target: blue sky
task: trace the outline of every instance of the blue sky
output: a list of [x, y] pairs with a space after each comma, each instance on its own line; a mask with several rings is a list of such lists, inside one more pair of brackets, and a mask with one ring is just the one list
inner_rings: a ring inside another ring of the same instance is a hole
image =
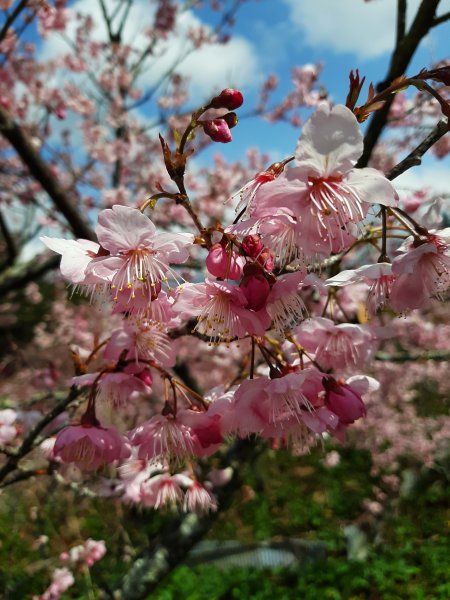
[[[179, 70], [191, 78], [192, 105], [200, 104], [214, 92], [228, 86], [241, 87], [247, 101], [241, 113], [254, 106], [259, 86], [269, 73], [277, 74], [280, 85], [275, 98], [280, 98], [291, 89], [290, 72], [293, 66], [309, 63], [323, 63], [323, 69], [320, 79], [335, 102], [344, 102], [347, 93], [349, 70], [358, 68], [367, 81], [377, 82], [384, 79], [394, 41], [396, 0], [264, 0], [247, 0], [239, 10], [231, 41], [226, 45], [209, 46], [191, 54]], [[196, 159], [208, 163], [213, 153], [219, 151], [231, 160], [242, 159], [248, 146], [257, 146], [275, 161], [292, 153], [300, 132], [289, 124], [272, 124], [253, 118], [241, 120], [233, 135], [235, 140], [228, 145], [216, 144]], [[218, 16], [204, 0], [203, 8], [185, 12], [178, 25], [179, 36], [170, 38], [162, 58], [158, 59], [143, 77], [143, 84], [151, 87], [161, 74], [186, 49], [182, 41], [190, 27], [201, 25], [215, 26]], [[432, 30], [421, 46], [408, 72], [412, 74], [440, 59], [449, 57], [450, 21]], [[152, 23], [155, 3], [148, 0], [135, 0], [123, 37], [138, 49], [146, 42], [143, 33], [144, 28]], [[98, 0], [70, 0], [69, 8], [90, 13], [98, 27], [94, 36], [98, 39], [105, 39], [106, 33]], [[48, 37], [40, 46], [41, 58], [54, 58], [67, 48], [60, 35], [55, 34]], [[449, 160], [435, 166], [433, 177], [443, 181], [442, 186], [450, 189]], [[410, 18], [422, 0], [408, 0]], [[450, 0], [441, 0], [439, 13], [450, 11]], [[141, 112], [141, 118], [151, 121], [153, 115], [148, 107]], [[105, 0], [106, 6], [112, 11], [117, 5], [117, 0]], [[75, 20], [71, 19], [69, 26], [73, 31]], [[362, 94], [363, 99], [367, 90], [367, 85]]]
[[[293, 66], [308, 63], [323, 63], [323, 69], [320, 79], [336, 102], [344, 102], [348, 89], [348, 74], [351, 69], [359, 68], [360, 74], [366, 76], [366, 81], [381, 81], [386, 74], [390, 53], [395, 37], [395, 0], [373, 0], [367, 3], [362, 0], [249, 0], [239, 11], [234, 33], [248, 42], [257, 59], [257, 70], [243, 87], [250, 106], [253, 100], [258, 79], [271, 72], [278, 74], [281, 94], [290, 90], [290, 71]], [[274, 151], [289, 153], [299, 134], [289, 125], [266, 125], [241, 122], [235, 133], [235, 142], [223, 151], [229, 157], [248, 137], [255, 143]], [[449, 57], [450, 21], [434, 29], [422, 44], [408, 72], [412, 74], [440, 59]], [[201, 10], [198, 15], [212, 23], [216, 17], [212, 11]], [[450, 10], [450, 0], [441, 0], [440, 13]], [[410, 18], [419, 1], [408, 0]], [[367, 90], [367, 86], [363, 91], [362, 98]]]

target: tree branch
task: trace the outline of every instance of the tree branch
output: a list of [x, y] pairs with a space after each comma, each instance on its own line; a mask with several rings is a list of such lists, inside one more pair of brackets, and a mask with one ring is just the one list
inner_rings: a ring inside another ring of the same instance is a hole
[[[378, 85], [379, 92], [385, 88], [394, 80], [398, 77], [404, 74], [417, 48], [421, 41], [427, 34], [433, 25], [435, 17], [436, 10], [440, 0], [422, 0], [421, 4], [419, 8], [409, 31], [396, 46], [392, 56], [390, 66], [385, 81]], [[389, 111], [395, 96], [393, 94], [385, 103], [383, 107], [374, 113], [368, 127], [364, 140], [364, 151], [356, 166], [361, 167], [367, 166], [372, 154], [374, 148], [387, 122]]]
[[16, 151], [34, 179], [39, 182], [42, 187], [47, 193], [58, 211], [63, 214], [75, 236], [86, 239], [95, 240], [95, 234], [88, 223], [76, 207], [72, 198], [63, 188], [59, 183], [47, 164], [36, 150], [23, 129], [16, 123], [13, 120], [4, 109], [0, 107], [0, 132], [6, 138]]
[[449, 11], [433, 19], [432, 26], [433, 27], [434, 27], [440, 24], [449, 20], [450, 20], [450, 11]]
[[42, 255], [39, 255], [39, 257], [28, 264], [21, 270], [17, 273], [8, 277], [3, 277], [0, 281], [0, 297], [12, 291], [20, 289], [27, 285], [29, 283], [38, 279], [44, 275], [50, 270], [57, 268], [60, 262], [60, 255], [54, 255], [42, 262]]
[[29, 2], [26, 0], [22, 0], [15, 8], [7, 17], [0, 32], [0, 42], [7, 36], [8, 30], [21, 13], [26, 7]]
[[394, 179], [412, 167], [420, 165], [422, 156], [442, 137], [449, 131], [449, 123], [441, 119], [426, 138], [399, 163], [395, 166], [386, 174], [386, 178], [390, 180]]
[[[45, 427], [54, 419], [65, 410], [66, 407], [77, 398], [80, 393], [80, 387], [72, 386], [68, 395], [57, 403], [29, 432], [23, 440], [21, 445], [13, 455], [10, 455], [5, 464], [0, 469], [0, 482], [3, 482], [8, 475], [16, 469], [20, 460], [34, 448], [34, 444], [36, 439]], [[8, 485], [8, 480], [6, 480], [4, 485]], [[13, 477], [14, 481], [17, 478]]]
[[396, 36], [396, 46], [397, 48], [405, 34], [406, 30], [406, 24], [407, 4], [407, 0], [397, 0], [397, 13]]
[[[175, 566], [181, 563], [191, 548], [204, 537], [216, 519], [219, 513], [212, 513], [205, 515], [200, 515], [189, 513], [175, 518], [160, 534], [151, 547], [143, 551], [131, 567], [124, 580], [120, 597], [124, 600], [142, 600], [154, 591], [163, 578], [169, 574]], [[231, 503], [236, 492], [242, 486], [242, 466], [256, 460], [265, 447], [262, 443], [246, 439], [236, 441], [221, 461], [221, 469], [230, 465], [233, 469], [233, 476], [227, 484], [215, 490], [220, 509], [225, 510]]]
[[5, 260], [4, 264], [10, 266], [14, 264], [15, 259], [17, 255], [17, 251], [15, 243], [13, 238], [3, 217], [3, 215], [0, 211], [0, 231], [5, 241], [6, 248], [7, 252], [7, 256]]

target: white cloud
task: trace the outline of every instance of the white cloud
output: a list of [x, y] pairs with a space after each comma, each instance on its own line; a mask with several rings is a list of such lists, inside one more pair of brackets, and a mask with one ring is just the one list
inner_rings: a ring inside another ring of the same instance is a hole
[[[178, 17], [175, 32], [169, 36], [168, 40], [159, 42], [155, 49], [155, 58], [148, 61], [149, 68], [142, 74], [139, 81], [142, 86], [151, 87], [160, 81], [161, 77], [183, 58], [178, 72], [189, 78], [191, 91], [196, 99], [201, 99], [214, 91], [227, 87], [252, 87], [261, 77], [257, 54], [251, 43], [243, 37], [233, 36], [227, 44], [211, 44], [192, 51], [192, 43], [185, 38], [190, 30], [205, 25], [190, 11], [184, 11]], [[147, 45], [149, 40], [145, 35], [145, 29], [151, 26], [153, 21], [154, 5], [149, 5], [148, 0], [137, 0], [132, 6], [123, 33], [123, 40], [140, 53]], [[107, 41], [107, 32], [99, 3], [92, 0], [79, 0], [71, 6], [71, 11], [91, 15], [96, 25], [92, 37], [95, 41]], [[58, 33], [49, 36], [43, 43], [40, 54], [41, 59], [46, 60], [67, 52], [68, 46]], [[71, 18], [66, 33], [68, 38], [73, 39], [77, 20]], [[107, 0], [106, 4], [110, 12], [117, 4]]]
[[400, 191], [403, 189], [428, 190], [434, 195], [444, 195], [448, 196], [450, 188], [450, 174], [448, 162], [442, 163], [426, 164], [415, 167], [405, 172], [395, 180], [395, 187]]
[[[283, 0], [289, 6], [292, 23], [300, 29], [305, 43], [315, 48], [327, 49], [337, 53], [352, 53], [363, 59], [375, 58], [391, 51], [395, 42], [396, 0], [374, 0], [367, 2], [360, 0]], [[408, 5], [408, 17], [412, 18], [421, 0], [409, 0]], [[442, 0], [439, 12], [444, 12], [450, 8], [450, 0]]]

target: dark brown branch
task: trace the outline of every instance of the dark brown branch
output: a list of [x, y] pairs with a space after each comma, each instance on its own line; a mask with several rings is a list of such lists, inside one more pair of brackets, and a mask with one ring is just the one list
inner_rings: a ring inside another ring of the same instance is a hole
[[[142, 552], [134, 562], [124, 580], [121, 595], [122, 600], [142, 600], [155, 590], [159, 583], [179, 564], [183, 561], [189, 551], [209, 530], [217, 517], [218, 513], [200, 515], [190, 513], [175, 518], [160, 534], [151, 547]], [[223, 458], [221, 462], [221, 469], [230, 465], [233, 469], [233, 476], [227, 484], [215, 490], [220, 511], [225, 510], [231, 503], [242, 484], [242, 466], [252, 464], [261, 453], [265, 447], [260, 441], [256, 442], [252, 440], [237, 440]]]
[[47, 273], [49, 271], [58, 267], [60, 262], [60, 255], [54, 255], [42, 262], [42, 256], [40, 256], [29, 263], [21, 270], [13, 275], [7, 277], [3, 277], [0, 281], [0, 298], [10, 292], [24, 287], [29, 283], [37, 280]]
[[99, 0], [100, 5], [104, 20], [107, 28], [109, 40], [112, 41], [114, 37], [111, 26], [111, 20], [109, 16], [108, 15], [104, 1], [105, 0]]
[[396, 44], [397, 48], [403, 38], [405, 34], [406, 30], [406, 24], [407, 4], [407, 0], [397, 0], [397, 13], [396, 36]]
[[13, 120], [4, 109], [0, 107], [0, 132], [6, 138], [16, 151], [34, 179], [38, 182], [47, 193], [58, 211], [63, 214], [75, 236], [81, 238], [95, 240], [95, 234], [89, 225], [75, 205], [73, 198], [69, 195], [59, 183], [47, 164], [36, 150], [23, 129], [16, 123]]
[[7, 256], [5, 260], [4, 264], [10, 266], [14, 264], [15, 259], [17, 256], [17, 251], [15, 243], [7, 224], [3, 217], [3, 215], [0, 211], [0, 231], [5, 241], [6, 248], [7, 252]]
[[435, 18], [432, 23], [432, 27], [434, 27], [440, 24], [449, 20], [450, 20], [450, 11], [449, 11]]
[[[436, 10], [440, 0], [422, 0], [413, 22], [409, 30], [397, 45], [393, 53], [389, 69], [385, 81], [378, 86], [380, 92], [384, 89], [394, 80], [405, 73], [410, 62], [415, 52], [421, 41], [428, 33], [434, 22]], [[364, 140], [364, 151], [357, 164], [357, 167], [363, 167], [367, 166], [375, 146], [378, 141], [387, 122], [389, 111], [392, 103], [395, 96], [393, 94], [385, 103], [383, 107], [374, 113], [367, 130]]]
[[7, 36], [8, 30], [21, 13], [26, 7], [28, 3], [28, 0], [22, 0], [8, 16], [6, 19], [0, 32], [0, 42]]
[[392, 180], [394, 179], [412, 167], [420, 165], [422, 156], [442, 137], [449, 132], [449, 124], [445, 121], [441, 119], [426, 138], [399, 163], [386, 174], [387, 179]]
[[[67, 396], [61, 400], [46, 414], [42, 418], [28, 433], [17, 450], [14, 455], [9, 457], [5, 464], [0, 469], [0, 485], [10, 473], [15, 471], [20, 460], [30, 452], [35, 446], [35, 441], [46, 426], [66, 409], [68, 405], [76, 399], [80, 393], [80, 387], [72, 386]], [[4, 481], [7, 485], [8, 480]]]

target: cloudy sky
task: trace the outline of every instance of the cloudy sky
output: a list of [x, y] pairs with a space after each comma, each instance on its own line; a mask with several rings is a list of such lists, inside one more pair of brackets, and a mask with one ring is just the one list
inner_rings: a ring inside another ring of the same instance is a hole
[[[251, 0], [240, 10], [234, 32], [248, 45], [247, 52], [251, 52], [252, 77], [246, 79], [244, 87], [250, 101], [257, 86], [257, 82], [269, 72], [275, 72], [279, 76], [281, 90], [289, 90], [291, 68], [295, 65], [309, 63], [323, 63], [321, 81], [336, 102], [345, 102], [348, 86], [348, 74], [351, 69], [359, 68], [361, 75], [366, 75], [366, 80], [376, 82], [384, 80], [395, 38], [396, 0], [374, 0], [367, 2], [360, 0]], [[248, 138], [269, 150], [275, 158], [277, 151], [283, 156], [293, 150], [299, 132], [287, 125], [268, 125], [255, 127], [253, 123], [240, 122], [240, 130], [235, 133], [236, 144], [241, 145], [241, 139]], [[439, 60], [450, 57], [450, 21], [434, 29], [422, 43], [407, 73], [413, 74]], [[450, 187], [450, 160], [433, 164], [428, 158], [422, 170], [423, 176], [404, 176], [404, 185], [421, 184], [430, 175], [437, 186], [447, 192]], [[408, 23], [412, 19], [421, 0], [408, 0]], [[450, 11], [450, 0], [441, 0], [438, 15]], [[226, 153], [234, 151], [231, 144]], [[240, 59], [240, 64], [246, 69], [244, 61]], [[206, 19], [213, 17], [209, 14]]]
[[[189, 76], [193, 103], [201, 103], [213, 92], [228, 86], [239, 87], [244, 91], [247, 107], [253, 107], [259, 85], [272, 72], [278, 76], [280, 84], [278, 99], [290, 89], [290, 72], [293, 66], [320, 62], [324, 67], [320, 78], [335, 102], [344, 102], [347, 93], [349, 70], [358, 68], [368, 81], [377, 82], [384, 79], [395, 36], [395, 24], [396, 0], [266, 0], [247, 0], [238, 13], [233, 37], [228, 44], [208, 46], [187, 55], [179, 71]], [[288, 124], [268, 124], [255, 119], [242, 119], [234, 132], [233, 144], [220, 145], [220, 150], [230, 159], [243, 157], [246, 147], [257, 145], [275, 160], [291, 154], [300, 132]], [[160, 57], [144, 75], [140, 83], [151, 86], [186, 52], [185, 33], [195, 25], [213, 27], [217, 24], [218, 14], [204, 6], [201, 10], [185, 11], [177, 24], [178, 37], [170, 39]], [[449, 56], [450, 21], [432, 31], [422, 44], [408, 72], [412, 74], [436, 61]], [[143, 28], [152, 22], [153, 3], [148, 0], [134, 0], [124, 37], [138, 48], [144, 46]], [[68, 3], [72, 9], [91, 13], [98, 26], [94, 35], [99, 40], [107, 37], [98, 0], [73, 0]], [[66, 47], [59, 34], [48, 37], [41, 48], [41, 57], [53, 57]], [[446, 189], [450, 189], [450, 171], [440, 163], [433, 172]], [[408, 0], [410, 21], [421, 0]], [[439, 13], [450, 11], [450, 0], [441, 0]], [[117, 0], [104, 0], [110, 10], [117, 6]], [[151, 120], [152, 115], [144, 110], [141, 117]], [[205, 154], [202, 160], [211, 160], [211, 152]]]

